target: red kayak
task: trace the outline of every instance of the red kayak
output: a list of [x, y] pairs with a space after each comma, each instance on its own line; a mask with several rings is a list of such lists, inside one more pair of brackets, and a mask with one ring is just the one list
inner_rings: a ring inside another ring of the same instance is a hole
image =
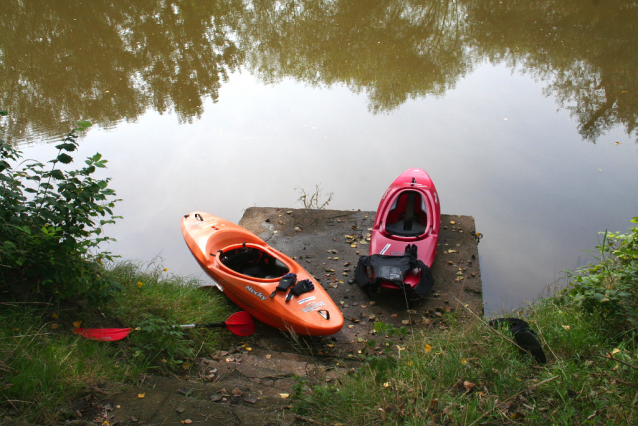
[[318, 282], [294, 260], [270, 246], [245, 228], [218, 217], [202, 212], [193, 212], [182, 217], [182, 230], [184, 238], [190, 250], [202, 268], [214, 281], [215, 285], [227, 295], [230, 299], [260, 321], [282, 330], [310, 336], [322, 336], [334, 334], [341, 330], [344, 320], [340, 310]]
[[[427, 293], [432, 281], [429, 269], [432, 265], [436, 255], [440, 226], [440, 206], [437, 191], [429, 175], [423, 169], [411, 168], [402, 173], [390, 186], [383, 196], [378, 207], [372, 232], [369, 256], [365, 261], [376, 259], [383, 268], [383, 262], [390, 261], [395, 263], [394, 267], [402, 267], [396, 264], [399, 260], [389, 257], [403, 257], [415, 259], [412, 263], [405, 262], [399, 279], [385, 280], [376, 279], [378, 285], [387, 288], [405, 288], [414, 289], [418, 286], [422, 287], [418, 293]], [[423, 275], [425, 268], [430, 282], [426, 285]], [[368, 280], [376, 280], [368, 273]], [[367, 265], [369, 271], [376, 265]], [[377, 278], [385, 275], [377, 274]]]

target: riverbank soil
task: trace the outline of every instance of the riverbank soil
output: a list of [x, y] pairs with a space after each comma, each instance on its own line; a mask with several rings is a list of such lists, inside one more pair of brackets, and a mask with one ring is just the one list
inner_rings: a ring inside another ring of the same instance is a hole
[[288, 338], [279, 331], [263, 325], [258, 328], [256, 343], [265, 348], [288, 351], [291, 344], [304, 346], [316, 355], [345, 356], [357, 355], [368, 339], [374, 336], [374, 322], [379, 321], [398, 327], [406, 326], [411, 332], [420, 329], [434, 331], [446, 328], [444, 315], [455, 310], [462, 321], [469, 321], [483, 314], [482, 288], [475, 223], [471, 216], [443, 215], [437, 256], [431, 269], [434, 277], [434, 285], [428, 297], [416, 299], [410, 307], [402, 290], [382, 290], [369, 296], [354, 282], [354, 273], [360, 255], [368, 255], [370, 237], [375, 215], [374, 211], [350, 211], [253, 207], [246, 210], [239, 224], [257, 235], [270, 245], [292, 257], [317, 279], [341, 309], [345, 319], [344, 328], [334, 336], [297, 340]]

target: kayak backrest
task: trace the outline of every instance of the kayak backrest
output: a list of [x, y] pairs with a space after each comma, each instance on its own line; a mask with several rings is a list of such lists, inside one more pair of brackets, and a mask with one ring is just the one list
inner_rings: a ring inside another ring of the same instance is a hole
[[419, 192], [408, 190], [400, 193], [395, 200], [387, 215], [385, 223], [385, 230], [388, 234], [406, 237], [415, 237], [424, 234], [427, 228], [427, 209], [424, 200]]

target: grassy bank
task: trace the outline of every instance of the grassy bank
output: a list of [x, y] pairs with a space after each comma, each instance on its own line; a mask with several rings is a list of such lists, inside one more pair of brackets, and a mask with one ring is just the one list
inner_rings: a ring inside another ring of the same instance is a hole
[[[44, 302], [32, 303], [4, 302], [0, 304], [0, 418], [18, 418], [40, 424], [54, 424], [68, 418], [73, 403], [85, 395], [105, 380], [135, 382], [143, 372], [188, 374], [191, 362], [197, 355], [207, 355], [218, 349], [229, 335], [228, 331], [217, 329], [195, 329], [184, 331], [170, 327], [175, 324], [222, 321], [234, 310], [219, 293], [200, 289], [197, 281], [173, 275], [158, 265], [142, 266], [123, 262], [108, 271], [109, 277], [120, 282], [122, 289], [112, 301], [98, 308], [90, 305], [57, 305]], [[72, 333], [77, 326], [88, 328], [116, 328], [133, 326], [141, 329], [132, 332], [126, 339], [114, 343], [89, 340]]]
[[548, 358], [547, 364], [540, 365], [530, 356], [519, 352], [509, 332], [492, 328], [481, 320], [468, 324], [455, 323], [454, 314], [448, 316], [450, 327], [442, 333], [417, 332], [407, 345], [393, 348], [391, 359], [369, 364], [336, 385], [317, 387], [312, 395], [297, 394], [295, 409], [303, 416], [325, 424], [362, 425], [409, 425], [536, 424], [540, 425], [609, 424], [635, 424], [638, 420], [638, 412], [635, 408], [638, 386], [638, 351], [633, 335], [614, 339], [614, 334], [602, 328], [599, 319], [573, 306], [566, 306], [554, 298], [540, 301], [525, 311], [524, 317], [539, 336]]

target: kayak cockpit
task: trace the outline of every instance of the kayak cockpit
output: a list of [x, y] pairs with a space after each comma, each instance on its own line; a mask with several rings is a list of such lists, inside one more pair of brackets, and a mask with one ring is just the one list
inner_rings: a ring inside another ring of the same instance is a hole
[[394, 201], [387, 215], [385, 223], [385, 233], [401, 237], [417, 237], [426, 233], [427, 227], [427, 210], [425, 200], [419, 192], [411, 190], [400, 192]]
[[270, 280], [279, 278], [290, 272], [288, 267], [278, 259], [257, 247], [249, 246], [245, 243], [237, 247], [233, 247], [218, 251], [217, 257], [222, 264], [233, 271], [240, 274], [255, 278]]

